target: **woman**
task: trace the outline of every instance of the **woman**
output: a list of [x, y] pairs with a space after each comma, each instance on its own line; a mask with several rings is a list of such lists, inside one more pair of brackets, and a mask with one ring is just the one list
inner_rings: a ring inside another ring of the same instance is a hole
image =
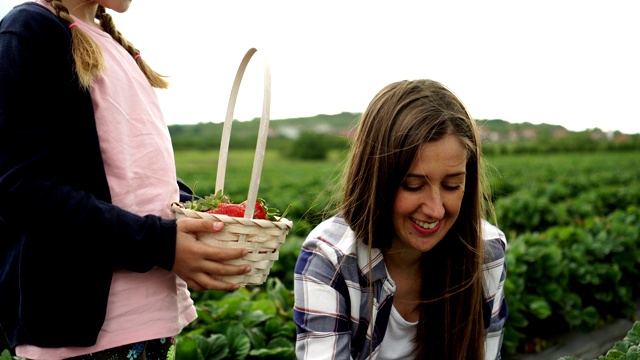
[[479, 134], [475, 123], [457, 97], [440, 83], [429, 80], [398, 81], [385, 87], [373, 99], [361, 118], [347, 166], [340, 212], [315, 227], [304, 242], [295, 269], [295, 296], [294, 319], [298, 329], [296, 351], [298, 359], [499, 359], [502, 336], [507, 310], [502, 291], [506, 270], [504, 259], [506, 240], [503, 233], [484, 219], [484, 215], [491, 213], [482, 164]]
[[18, 356], [34, 359], [174, 358], [176, 335], [197, 316], [187, 285], [196, 290], [206, 289], [235, 290], [237, 285], [218, 280], [215, 276], [244, 274], [250, 270], [248, 266], [225, 265], [224, 261], [244, 256], [242, 249], [218, 249], [197, 241], [196, 232], [218, 232], [224, 224], [207, 220], [183, 219], [176, 221], [170, 210], [170, 204], [181, 199], [170, 137], [153, 87], [166, 88], [168, 82], [147, 65], [137, 49], [117, 30], [106, 8], [122, 13], [129, 8], [130, 0], [34, 0], [17, 6], [0, 21], [0, 205], [0, 326]]

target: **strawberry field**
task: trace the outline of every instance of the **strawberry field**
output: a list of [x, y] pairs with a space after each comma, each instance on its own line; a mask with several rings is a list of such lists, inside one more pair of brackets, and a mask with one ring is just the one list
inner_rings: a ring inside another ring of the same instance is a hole
[[[519, 353], [540, 351], [552, 344], [558, 335], [569, 332], [590, 332], [616, 319], [626, 318], [635, 322], [640, 290], [640, 153], [636, 152], [590, 153], [500, 156], [489, 157], [497, 221], [508, 237], [507, 260], [508, 274], [504, 289], [509, 308], [509, 316], [503, 344], [503, 358], [508, 359]], [[266, 282], [260, 286], [250, 286], [231, 293], [213, 291], [192, 293], [200, 317], [179, 336], [176, 352], [178, 359], [294, 359], [295, 327], [292, 321], [293, 293], [293, 270], [301, 242], [315, 224], [331, 212], [329, 206], [335, 194], [334, 187], [346, 154], [334, 151], [325, 161], [293, 160], [274, 150], [266, 152], [258, 197], [266, 200], [270, 206], [282, 210], [288, 208], [287, 217], [295, 223]], [[203, 196], [214, 193], [217, 154], [213, 151], [178, 150], [176, 154], [178, 176]], [[253, 162], [253, 150], [231, 150], [228, 158], [224, 193], [235, 203], [243, 202], [247, 196]], [[637, 322], [635, 330], [610, 352], [617, 354], [638, 350]]]
[[[635, 319], [637, 301], [640, 297], [640, 210], [640, 152], [605, 153], [499, 156], [489, 158], [496, 213], [499, 225], [508, 236], [509, 246], [507, 250], [508, 274], [505, 290], [509, 306], [509, 319], [503, 346], [504, 359], [516, 353], [539, 351], [552, 344], [555, 336], [571, 331], [592, 331], [617, 318]], [[282, 210], [291, 204], [287, 217], [294, 222], [294, 227], [280, 251], [280, 260], [274, 265], [268, 283], [260, 287], [251, 287], [229, 294], [215, 292], [194, 294], [201, 315], [199, 320], [183, 333], [178, 351], [186, 358], [200, 358], [195, 354], [204, 354], [204, 358], [294, 359], [295, 328], [291, 322], [292, 292], [292, 272], [301, 241], [326, 212], [335, 194], [333, 190], [345, 153], [332, 153], [327, 161], [298, 161], [285, 158], [275, 151], [266, 153], [259, 194], [273, 206]], [[214, 191], [217, 157], [215, 152], [180, 151], [176, 154], [179, 176], [189, 185], [197, 184], [197, 193], [204, 196]], [[247, 195], [253, 158], [253, 151], [230, 151], [224, 193], [237, 202], [243, 201]], [[228, 354], [209, 357], [205, 354]]]

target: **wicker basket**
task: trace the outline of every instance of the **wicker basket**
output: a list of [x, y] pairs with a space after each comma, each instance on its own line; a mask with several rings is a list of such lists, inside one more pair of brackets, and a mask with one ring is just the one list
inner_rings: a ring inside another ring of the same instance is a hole
[[[244, 218], [195, 211], [186, 209], [182, 203], [173, 203], [171, 209], [178, 219], [185, 217], [194, 218], [212, 219], [224, 222], [225, 226], [221, 232], [213, 233], [198, 233], [198, 239], [213, 246], [231, 248], [245, 248], [250, 252], [242, 258], [226, 262], [232, 264], [249, 264], [252, 269], [248, 274], [233, 276], [217, 276], [221, 280], [244, 285], [260, 285], [265, 281], [273, 264], [279, 257], [279, 249], [293, 225], [291, 221], [285, 218], [276, 221], [253, 219], [254, 206], [246, 206]], [[265, 60], [264, 71], [264, 91], [263, 108], [247, 201], [247, 205], [256, 203], [268, 132], [270, 95], [270, 68]], [[229, 142], [234, 109], [240, 83], [248, 62], [257, 50], [251, 47], [246, 53], [237, 71], [230, 97], [222, 135], [216, 180], [216, 193], [224, 188], [226, 166]]]

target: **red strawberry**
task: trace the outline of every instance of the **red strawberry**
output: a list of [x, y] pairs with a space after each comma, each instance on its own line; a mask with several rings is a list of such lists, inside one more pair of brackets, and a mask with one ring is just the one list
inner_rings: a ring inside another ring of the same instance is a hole
[[[216, 209], [211, 209], [206, 211], [207, 213], [216, 214], [221, 214], [233, 217], [244, 217], [246, 206], [246, 200], [240, 204], [224, 203], [219, 203]], [[261, 199], [257, 199], [255, 203], [254, 215], [253, 218], [256, 219], [268, 219], [268, 207], [265, 201]]]
[[[255, 205], [253, 218], [256, 219], [267, 219], [267, 207], [263, 200], [259, 199], [257, 199]], [[242, 205], [244, 209], [246, 206], [246, 199], [245, 201], [240, 204]]]
[[245, 203], [240, 204], [220, 203], [216, 209], [205, 211], [208, 213], [217, 214], [221, 214], [233, 217], [244, 217], [245, 209]]
[[254, 214], [254, 218], [259, 219], [267, 219], [267, 208], [266, 203], [262, 200], [260, 199], [256, 201], [255, 206]]

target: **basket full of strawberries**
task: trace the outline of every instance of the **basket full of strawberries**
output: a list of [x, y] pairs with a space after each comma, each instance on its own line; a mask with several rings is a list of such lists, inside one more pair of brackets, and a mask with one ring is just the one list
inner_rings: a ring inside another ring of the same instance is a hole
[[290, 220], [284, 218], [285, 213], [281, 215], [278, 209], [268, 207], [265, 199], [259, 199], [255, 201], [253, 216], [249, 220], [244, 216], [247, 211], [247, 200], [240, 203], [232, 203], [230, 199], [220, 191], [215, 194], [183, 203], [173, 203], [172, 210], [178, 219], [184, 217], [211, 219], [224, 222], [225, 226], [221, 232], [198, 234], [198, 239], [210, 245], [218, 247], [247, 248], [248, 254], [240, 259], [227, 261], [231, 264], [250, 264], [252, 269], [248, 274], [228, 276], [221, 276], [219, 279], [243, 285], [260, 285], [266, 280], [274, 261], [278, 260], [280, 248], [293, 224]]
[[233, 84], [222, 134], [216, 179], [216, 193], [207, 196], [182, 203], [176, 202], [170, 206], [178, 219], [183, 217], [212, 219], [226, 223], [221, 232], [198, 234], [198, 239], [213, 246], [222, 247], [244, 248], [248, 249], [248, 254], [240, 259], [227, 262], [233, 264], [250, 264], [252, 269], [248, 274], [233, 276], [220, 276], [220, 280], [246, 285], [261, 285], [265, 280], [274, 262], [278, 259], [280, 247], [294, 223], [284, 217], [288, 209], [281, 215], [277, 209], [269, 207], [264, 199], [257, 197], [268, 132], [270, 93], [270, 70], [265, 61], [265, 77], [263, 107], [248, 195], [246, 200], [240, 203], [233, 203], [223, 192], [227, 157], [233, 114], [233, 110], [242, 76], [250, 58], [258, 50], [251, 48], [245, 55], [239, 67]]

